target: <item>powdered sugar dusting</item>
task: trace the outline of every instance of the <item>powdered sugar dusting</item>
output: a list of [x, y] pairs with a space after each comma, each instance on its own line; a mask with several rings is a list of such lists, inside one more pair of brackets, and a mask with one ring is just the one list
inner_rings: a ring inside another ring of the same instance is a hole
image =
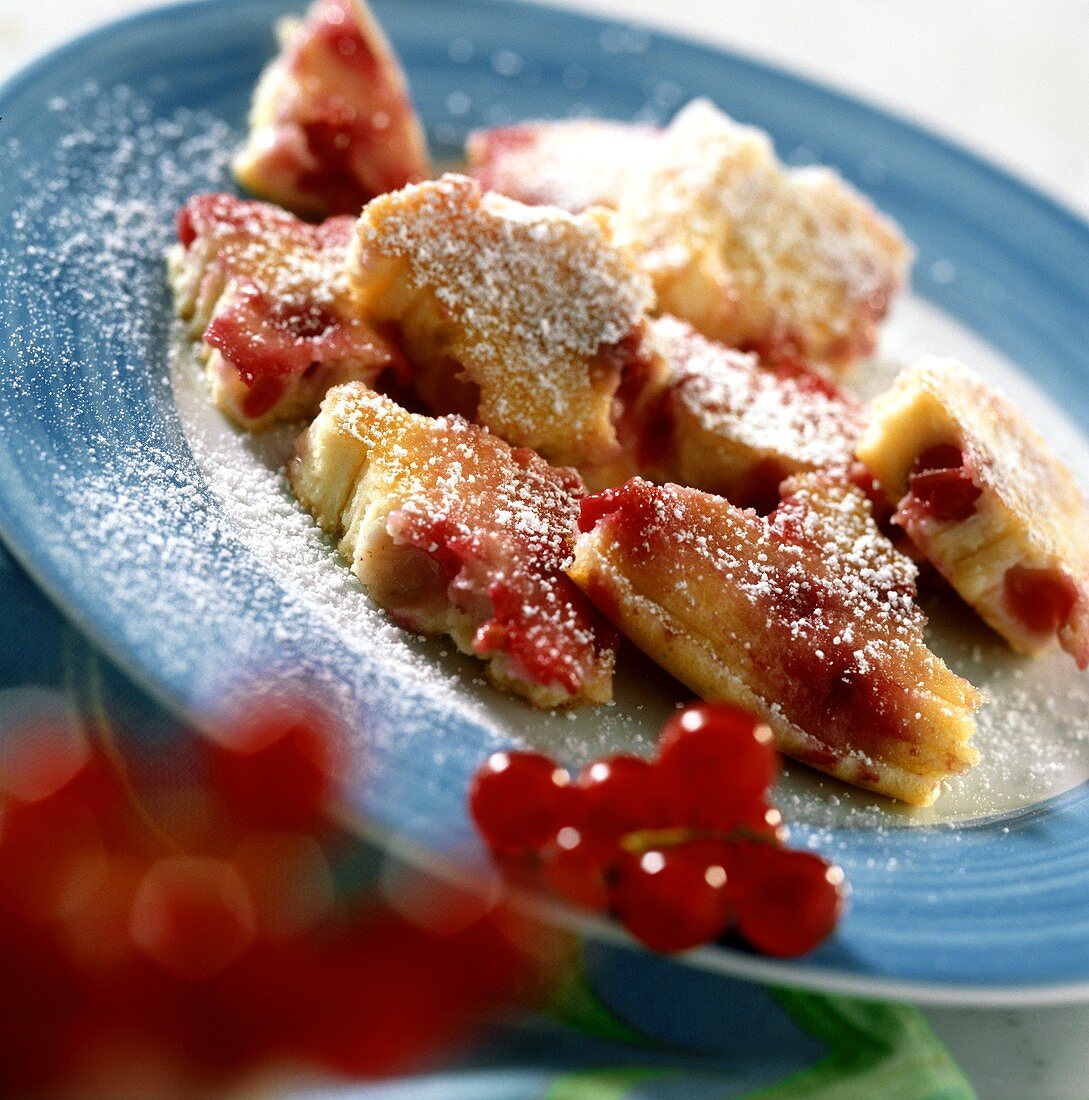
[[[600, 452], [612, 442], [608, 419], [612, 391], [594, 370], [595, 360], [635, 331], [651, 301], [649, 283], [612, 244], [610, 226], [604, 211], [575, 216], [550, 207], [528, 207], [495, 194], [484, 194], [476, 180], [449, 174], [438, 181], [414, 186], [376, 200], [366, 209], [359, 225], [357, 282], [368, 307], [381, 313], [386, 298], [404, 303], [407, 287], [432, 297], [445, 320], [429, 335], [480, 390], [479, 419], [514, 443], [540, 446], [541, 439], [566, 440], [586, 458], [612, 457]], [[410, 325], [413, 303], [402, 305], [392, 319]], [[545, 452], [552, 461], [577, 461], [574, 456], [557, 457], [555, 446]], [[390, 274], [391, 262], [403, 268]]]
[[696, 100], [682, 110], [662, 137], [649, 170], [632, 177], [618, 208], [619, 236], [631, 244], [655, 279], [663, 309], [691, 320], [704, 332], [737, 346], [772, 346], [785, 340], [817, 360], [843, 361], [872, 352], [878, 321], [905, 277], [910, 251], [897, 229], [829, 169], [784, 170], [775, 157], [768, 134], [730, 120], [706, 100]]
[[[372, 698], [383, 699], [384, 720], [369, 727], [368, 752], [385, 753], [425, 735], [431, 745], [459, 720], [487, 719], [468, 696], [455, 706], [430, 660], [413, 659], [410, 640], [370, 608], [355, 662], [327, 619], [322, 621], [275, 574], [309, 573], [318, 537], [273, 468], [235, 456], [219, 471], [236, 511], [224, 512], [181, 434], [169, 375], [170, 309], [162, 257], [173, 236], [175, 211], [191, 192], [225, 187], [226, 165], [237, 136], [213, 116], [182, 110], [164, 119], [128, 89], [88, 86], [54, 108], [63, 118], [72, 111], [66, 137], [46, 155], [20, 164], [18, 144], [3, 145], [4, 170], [21, 174], [20, 198], [0, 232], [0, 257], [7, 277], [0, 286], [0, 311], [21, 352], [0, 362], [6, 400], [0, 404], [0, 426], [21, 441], [17, 467], [4, 470], [7, 480], [34, 486], [30, 500], [64, 501], [63, 510], [41, 514], [38, 538], [62, 577], [93, 578], [94, 618], [123, 625], [126, 664], [154, 670], [154, 685], [206, 713], [228, 693], [279, 690], [293, 684], [324, 696], [355, 723]], [[354, 579], [341, 568], [328, 582], [321, 603], [351, 609], [364, 602]], [[247, 525], [255, 535], [253, 550], [238, 538]], [[78, 465], [59, 460], [64, 449], [81, 455]], [[225, 430], [221, 416], [208, 408], [218, 432]], [[40, 419], [47, 432], [29, 430]]]
[[[283, 471], [295, 445], [296, 429], [286, 425], [257, 437], [232, 429], [208, 403], [206, 387], [193, 360], [190, 346], [179, 335], [175, 342], [173, 377], [178, 406], [190, 441], [217, 497], [231, 518], [236, 533], [271, 570], [279, 584], [304, 605], [311, 623], [306, 632], [329, 630], [336, 639], [342, 664], [376, 657], [392, 678], [426, 690], [433, 704], [487, 728], [495, 745], [516, 734], [573, 762], [594, 758], [614, 744], [648, 751], [657, 730], [682, 693], [637, 653], [624, 651], [625, 680], [615, 686], [615, 705], [565, 712], [536, 712], [520, 700], [486, 686], [478, 662], [457, 653], [449, 642], [422, 638], [397, 626], [370, 600], [331, 544], [292, 496]], [[428, 738], [437, 756], [444, 753], [442, 730], [436, 727]]]
[[780, 378], [759, 366], [756, 355], [737, 352], [702, 338], [687, 325], [669, 316], [657, 320], [652, 329], [673, 369], [675, 380], [673, 392], [681, 408], [709, 434], [766, 455], [774, 455], [790, 469], [846, 465], [863, 422], [862, 409], [848, 393], [841, 398], [808, 384], [809, 378]]
[[[363, 250], [404, 259], [410, 264], [415, 285], [431, 287], [438, 298], [485, 344], [480, 353], [497, 361], [504, 351], [523, 354], [542, 366], [559, 352], [591, 357], [603, 345], [618, 343], [639, 321], [650, 297], [646, 283], [610, 246], [608, 232], [599, 220], [577, 218], [555, 209], [532, 209], [495, 195], [485, 195], [466, 177], [447, 176], [439, 181], [413, 186], [396, 195], [380, 199], [361, 223], [358, 242]], [[500, 340], [514, 346], [501, 349]]]

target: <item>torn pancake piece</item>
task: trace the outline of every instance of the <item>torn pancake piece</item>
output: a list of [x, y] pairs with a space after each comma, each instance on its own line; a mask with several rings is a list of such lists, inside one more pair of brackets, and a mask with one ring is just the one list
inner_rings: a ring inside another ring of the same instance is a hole
[[864, 423], [864, 409], [855, 397], [821, 375], [810, 372], [782, 376], [761, 366], [755, 353], [743, 353], [700, 335], [688, 324], [666, 315], [649, 323], [647, 342], [664, 360], [665, 388], [660, 392], [654, 416], [648, 418], [640, 445], [643, 476], [658, 483], [674, 482], [726, 496], [732, 503], [767, 513], [779, 502], [779, 484], [791, 474], [825, 468], [847, 469], [853, 461], [853, 448]]
[[874, 403], [870, 424], [856, 450], [897, 509], [893, 519], [955, 590], [1017, 653], [1036, 654], [1058, 642], [1084, 670], [1089, 664], [1089, 513], [1076, 481], [1016, 406], [957, 361], [927, 357], [900, 373], [890, 390]]
[[577, 217], [549, 207], [529, 207], [484, 190], [465, 176], [450, 175], [373, 200], [359, 219], [351, 273], [360, 310], [396, 330], [412, 367], [414, 387], [432, 412], [461, 412], [516, 445], [536, 448], [550, 463], [579, 466], [612, 460], [621, 451], [613, 421], [613, 401], [628, 361], [638, 353], [645, 313], [651, 301], [650, 286], [613, 242], [609, 215], [600, 209]]
[[928, 649], [923, 640], [924, 615], [914, 602], [916, 568], [876, 529], [866, 495], [840, 474], [802, 474], [788, 482], [782, 505], [767, 519], [710, 494], [674, 485], [656, 486], [639, 479], [584, 500], [571, 577], [633, 642], [701, 697], [741, 705], [768, 721], [783, 752], [852, 784], [917, 805], [931, 805], [947, 778], [965, 770], [978, 759], [970, 741], [981, 696]]
[[787, 169], [777, 160], [768, 134], [730, 119], [706, 99], [686, 105], [664, 133], [646, 170], [631, 175], [617, 208], [617, 237], [631, 248], [640, 267], [652, 277], [660, 310], [688, 321], [705, 335], [770, 359], [799, 357], [844, 367], [875, 350], [879, 324], [905, 280], [912, 252], [899, 229], [831, 169], [812, 167]]
[[168, 264], [176, 312], [203, 360], [214, 403], [233, 421], [254, 432], [277, 423], [312, 416], [329, 386], [353, 379], [372, 383], [384, 372], [403, 363], [398, 349], [361, 316], [350, 294], [346, 274], [346, 256], [355, 220], [349, 217], [332, 218], [320, 225], [310, 225], [269, 204], [241, 200], [228, 194], [203, 194], [190, 197], [177, 216], [178, 243], [169, 253]]
[[582, 484], [575, 471], [551, 467], [529, 449], [513, 449], [495, 435], [454, 415], [436, 419], [411, 413], [359, 383], [330, 390], [316, 419], [300, 440], [288, 473], [294, 493], [326, 532], [338, 540], [339, 551], [374, 600], [402, 626], [421, 633], [449, 635], [463, 652], [483, 658], [490, 682], [543, 708], [608, 702], [617, 642], [615, 631], [564, 573], [572, 554]]
[[279, 27], [281, 51], [262, 74], [254, 94], [248, 139], [233, 163], [238, 182], [255, 195], [274, 202], [304, 217], [321, 218], [344, 213], [356, 215], [371, 198], [432, 174], [422, 128], [410, 101], [406, 79], [394, 52], [364, 0], [316, 0], [303, 20], [284, 20]]

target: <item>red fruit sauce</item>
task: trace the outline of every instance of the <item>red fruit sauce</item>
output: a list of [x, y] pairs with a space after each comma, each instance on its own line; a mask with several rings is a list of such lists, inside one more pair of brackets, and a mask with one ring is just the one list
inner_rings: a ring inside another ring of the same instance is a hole
[[930, 448], [919, 456], [909, 477], [910, 494], [928, 514], [941, 521], [963, 521], [975, 514], [975, 503], [983, 491], [974, 482], [972, 474], [961, 449], [954, 445], [944, 444]]
[[1077, 589], [1071, 579], [1057, 569], [1028, 567], [1016, 564], [1005, 572], [1004, 583], [1005, 599], [1012, 613], [1032, 632], [1042, 635], [1052, 635], [1066, 625], [1078, 601]]
[[352, 5], [341, 0], [333, 0], [326, 5], [322, 19], [317, 23], [314, 34], [314, 40], [322, 45], [345, 66], [354, 70], [366, 81], [372, 82], [378, 77], [378, 61], [360, 29]]
[[225, 359], [237, 368], [244, 382], [252, 387], [259, 378], [299, 374], [313, 365], [352, 354], [356, 342], [339, 319], [327, 308], [312, 302], [275, 301], [255, 288], [249, 293], [243, 294], [227, 308], [218, 312], [204, 334], [204, 342], [221, 352]]
[[580, 532], [588, 533], [607, 517], [627, 551], [634, 559], [638, 558], [645, 541], [640, 533], [654, 521], [654, 486], [640, 478], [633, 478], [620, 487], [611, 488], [585, 498], [581, 502], [578, 524]]
[[524, 678], [542, 686], [558, 685], [571, 695], [577, 694], [587, 672], [598, 664], [598, 653], [615, 646], [615, 631], [601, 620], [597, 610], [571, 580], [557, 570], [526, 567], [536, 559], [531, 549], [523, 554], [517, 546], [504, 545], [500, 539], [487, 543], [446, 520], [401, 512], [390, 517], [390, 533], [429, 555], [442, 568], [447, 584], [447, 595], [455, 606], [472, 611], [483, 610], [487, 617], [476, 633], [472, 648], [481, 658], [500, 651], [507, 655]]
[[301, 128], [306, 140], [308, 150], [317, 164], [314, 169], [299, 171], [296, 182], [301, 191], [321, 195], [329, 211], [334, 214], [357, 214], [373, 195], [372, 191], [364, 186], [356, 173], [354, 165], [362, 145], [373, 141], [373, 128], [354, 122], [347, 122], [331, 117], [302, 123]]
[[[254, 420], [266, 414], [283, 397], [290, 377], [330, 362], [353, 359], [375, 364], [376, 372], [386, 365], [396, 368], [399, 354], [395, 346], [359, 319], [342, 315], [332, 302], [322, 301], [306, 287], [320, 279], [309, 269], [327, 264], [332, 270], [351, 239], [354, 223], [351, 217], [333, 217], [319, 225], [310, 225], [268, 204], [243, 201], [224, 193], [193, 196], [179, 212], [176, 219], [178, 240], [188, 250], [199, 241], [212, 254], [208, 266], [222, 275], [233, 292], [219, 301], [202, 339], [221, 353], [251, 391], [242, 401], [242, 413]], [[290, 289], [280, 288], [281, 279]]]

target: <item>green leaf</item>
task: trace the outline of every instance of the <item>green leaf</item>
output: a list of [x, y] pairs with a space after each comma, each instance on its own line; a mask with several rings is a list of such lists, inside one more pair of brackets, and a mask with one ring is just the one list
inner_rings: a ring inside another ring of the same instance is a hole
[[918, 1010], [907, 1005], [859, 1000], [769, 987], [769, 991], [800, 1025], [831, 1048], [831, 1053], [815, 1066], [771, 1087], [749, 1095], [748, 1100], [907, 1100], [976, 1100], [973, 1088]]

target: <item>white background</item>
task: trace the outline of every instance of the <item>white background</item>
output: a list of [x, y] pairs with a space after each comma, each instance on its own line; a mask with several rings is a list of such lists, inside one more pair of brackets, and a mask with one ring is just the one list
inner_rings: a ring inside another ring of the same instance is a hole
[[[667, 0], [557, 0], [563, 4], [654, 24], [766, 58], [860, 95], [956, 139], [1022, 175], [1067, 204], [1089, 216], [1089, 0]], [[1021, 1012], [929, 1011], [928, 1017], [972, 1077], [982, 1100], [1076, 1100], [1089, 1097], [1089, 1009], [1053, 1009]], [[91, 26], [151, 4], [141, 0], [0, 0], [0, 81], [38, 53]]]

